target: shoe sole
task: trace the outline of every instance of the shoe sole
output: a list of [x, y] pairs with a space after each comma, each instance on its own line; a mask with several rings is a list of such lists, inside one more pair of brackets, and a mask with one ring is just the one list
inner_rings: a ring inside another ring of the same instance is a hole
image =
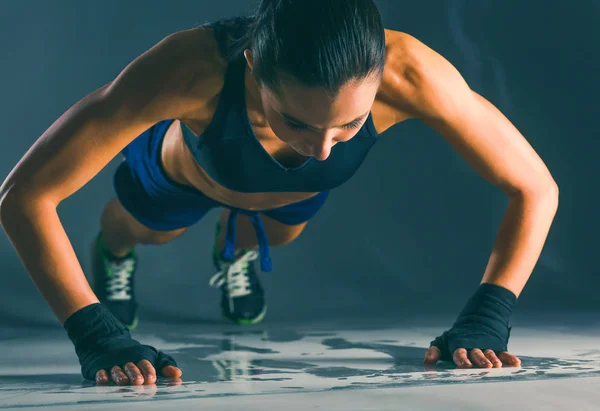
[[267, 307], [265, 304], [265, 306], [261, 313], [256, 317], [252, 319], [234, 319], [228, 316], [224, 315], [224, 319], [225, 318], [230, 321], [239, 325], [253, 325], [261, 322], [264, 318], [267, 312]]

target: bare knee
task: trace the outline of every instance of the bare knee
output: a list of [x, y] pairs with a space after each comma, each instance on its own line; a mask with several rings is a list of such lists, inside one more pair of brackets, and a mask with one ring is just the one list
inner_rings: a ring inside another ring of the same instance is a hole
[[289, 244], [296, 240], [304, 230], [307, 224], [308, 223], [302, 223], [302, 224], [290, 226], [285, 226], [285, 229], [281, 230], [281, 229], [277, 230], [277, 235], [272, 236], [274, 237], [270, 242], [274, 246], [281, 246]]
[[108, 203], [103, 212], [101, 219], [101, 225], [104, 238], [107, 242], [118, 243], [123, 247], [132, 246], [137, 244], [158, 245], [165, 244], [184, 233], [188, 228], [184, 228], [170, 231], [162, 231], [154, 230], [144, 225], [138, 221], [125, 209], [116, 197]]
[[138, 241], [140, 244], [157, 245], [165, 244], [169, 242], [175, 238], [183, 234], [186, 230], [186, 228], [176, 230], [168, 231], [157, 231], [149, 229], [145, 227], [146, 232], [141, 235]]

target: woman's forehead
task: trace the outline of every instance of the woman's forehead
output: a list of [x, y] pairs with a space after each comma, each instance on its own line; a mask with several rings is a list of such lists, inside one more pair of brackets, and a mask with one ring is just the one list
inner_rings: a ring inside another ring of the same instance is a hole
[[[372, 83], [364, 83], [360, 85], [349, 85], [342, 88], [336, 96], [332, 96], [323, 89], [302, 87], [293, 85], [282, 88], [281, 94], [277, 96], [270, 92], [269, 100], [272, 107], [281, 115], [291, 121], [313, 126], [317, 128], [323, 125], [330, 127], [340, 127], [362, 119], [370, 112], [377, 90], [377, 85]], [[319, 124], [322, 122], [327, 124]]]

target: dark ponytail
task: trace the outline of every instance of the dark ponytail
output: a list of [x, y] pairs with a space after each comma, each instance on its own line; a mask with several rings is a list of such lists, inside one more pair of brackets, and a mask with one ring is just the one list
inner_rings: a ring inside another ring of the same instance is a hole
[[243, 57], [244, 50], [251, 49], [253, 56], [253, 74], [259, 86], [266, 87], [276, 94], [280, 93], [282, 80], [288, 76], [304, 87], [321, 88], [334, 95], [350, 80], [359, 81], [367, 78], [380, 79], [384, 70], [386, 48], [384, 28], [380, 13], [372, 0], [262, 0], [255, 15], [225, 19], [212, 24], [221, 44], [231, 43], [230, 47], [221, 47], [228, 61]]

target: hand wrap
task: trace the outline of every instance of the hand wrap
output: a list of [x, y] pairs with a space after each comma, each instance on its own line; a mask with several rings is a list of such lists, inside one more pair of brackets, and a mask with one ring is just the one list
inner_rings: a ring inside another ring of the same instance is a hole
[[95, 303], [85, 307], [74, 313], [65, 321], [64, 326], [70, 339], [73, 343], [81, 366], [81, 371], [85, 379], [94, 380], [98, 370], [105, 369], [109, 374], [113, 366], [123, 366], [129, 362], [136, 364], [140, 361], [145, 359], [150, 361], [155, 368], [158, 376], [163, 368], [170, 365], [177, 367], [175, 360], [170, 356], [163, 353], [150, 346], [141, 344], [132, 338], [128, 329], [102, 304]]
[[472, 349], [477, 348], [482, 350], [491, 349], [497, 352], [507, 351], [507, 347], [511, 329], [508, 325], [512, 311], [517, 299], [514, 293], [507, 289], [493, 284], [485, 283], [480, 285], [476, 292], [468, 301], [450, 330], [446, 331], [429, 344], [440, 349], [441, 353], [440, 360], [445, 361], [453, 361], [453, 353], [460, 348], [466, 348], [469, 356]]

